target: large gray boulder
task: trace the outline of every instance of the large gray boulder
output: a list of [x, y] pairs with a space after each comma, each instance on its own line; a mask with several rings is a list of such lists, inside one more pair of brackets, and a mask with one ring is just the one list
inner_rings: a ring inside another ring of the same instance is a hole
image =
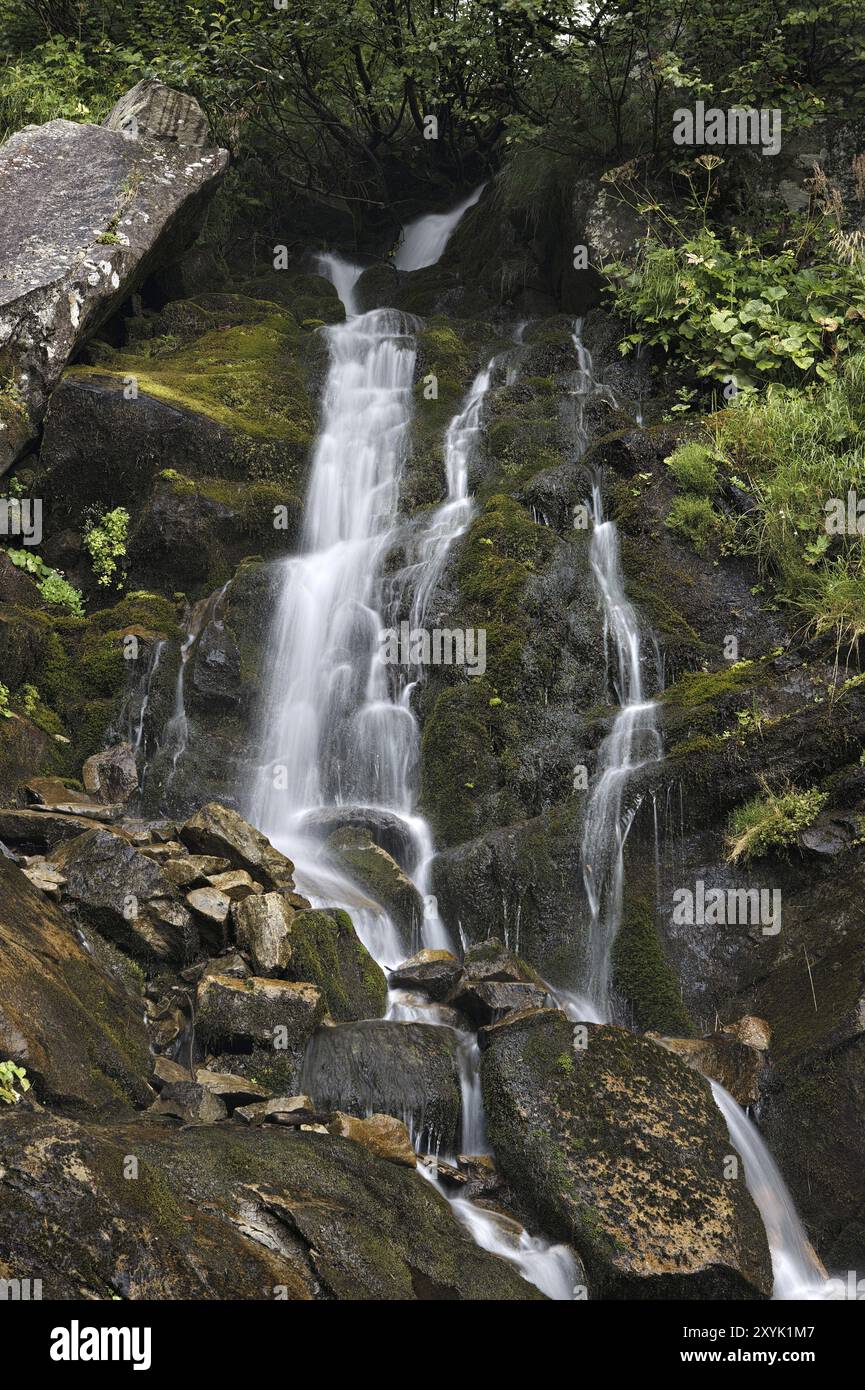
[[102, 126], [58, 120], [20, 130], [0, 149], [0, 476], [36, 437], [50, 395], [65, 367], [89, 336], [158, 265], [179, 255], [193, 238], [202, 210], [228, 166], [228, 152], [210, 145], [206, 121], [197, 102], [154, 81], [140, 83], [122, 98]]

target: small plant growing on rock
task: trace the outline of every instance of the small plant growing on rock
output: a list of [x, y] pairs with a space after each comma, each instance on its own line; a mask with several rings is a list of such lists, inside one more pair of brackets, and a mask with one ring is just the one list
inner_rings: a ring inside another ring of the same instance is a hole
[[775, 849], [782, 849], [794, 843], [799, 832], [812, 824], [828, 800], [828, 794], [814, 788], [802, 792], [790, 786], [780, 793], [774, 793], [763, 782], [763, 792], [734, 810], [731, 816], [726, 838], [728, 862], [749, 861]]
[[118, 507], [104, 514], [99, 521], [88, 522], [84, 536], [84, 544], [90, 556], [94, 574], [100, 586], [110, 586], [118, 567], [118, 563], [126, 554], [130, 516], [126, 508]]
[[8, 1104], [16, 1104], [24, 1093], [30, 1089], [30, 1083], [26, 1076], [25, 1069], [9, 1061], [0, 1062], [0, 1100]]
[[35, 577], [42, 597], [47, 603], [61, 606], [76, 617], [84, 617], [83, 599], [80, 592], [69, 583], [60, 572], [51, 568], [37, 555], [30, 550], [18, 549], [7, 549], [6, 554], [15, 566]]
[[697, 441], [691, 441], [678, 447], [665, 461], [681, 490], [705, 497], [712, 497], [717, 489], [717, 467], [716, 460], [711, 450]]
[[711, 541], [717, 536], [721, 529], [721, 519], [714, 510], [708, 498], [686, 493], [675, 498], [666, 519], [666, 525], [671, 529], [686, 537], [700, 554], [704, 553]]
[[6, 685], [0, 682], [0, 718], [4, 718], [8, 719], [13, 717], [12, 711], [9, 708], [9, 691]]

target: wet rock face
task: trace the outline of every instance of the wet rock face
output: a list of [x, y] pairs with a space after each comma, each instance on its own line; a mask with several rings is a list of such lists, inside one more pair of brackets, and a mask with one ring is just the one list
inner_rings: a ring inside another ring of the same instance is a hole
[[60, 870], [65, 880], [65, 894], [102, 931], [132, 953], [183, 963], [196, 949], [197, 935], [192, 915], [178, 899], [173, 885], [156, 861], [139, 851], [124, 837], [106, 829], [93, 829], [61, 845], [52, 855], [51, 863]]
[[[162, 259], [181, 252], [194, 229], [201, 210], [227, 168], [228, 154], [209, 145], [206, 124], [196, 102], [153, 83], [146, 94], [137, 89], [127, 95], [120, 128], [104, 127], [58, 120], [16, 132], [0, 151], [0, 224], [3, 230], [0, 257], [6, 269], [0, 287], [0, 344], [8, 388], [0, 417], [0, 474], [6, 471], [36, 434], [51, 393], [68, 361], [98, 326]], [[176, 138], [181, 131], [191, 142], [181, 145]]]
[[737, 1179], [725, 1179], [725, 1160], [732, 1150], [724, 1122], [706, 1081], [653, 1043], [606, 1025], [572, 1025], [558, 1010], [515, 1016], [487, 1030], [481, 1076], [490, 1135], [504, 1174], [550, 1234], [572, 1242], [586, 1263], [592, 1294], [613, 1297], [752, 1297], [769, 1296], [773, 1282], [763, 1223], [746, 1189], [741, 1163]]
[[450, 1030], [427, 1024], [362, 1021], [319, 1030], [309, 1044], [302, 1068], [302, 1085], [320, 1109], [337, 1109], [362, 1117], [379, 1111], [405, 1120], [416, 1141], [422, 1136], [421, 1148], [454, 1150], [458, 1135], [461, 1105], [456, 1035]]
[[149, 1061], [140, 988], [132, 971], [126, 971], [128, 987], [101, 967], [93, 951], [84, 949], [68, 918], [43, 896], [16, 866], [0, 856], [0, 1056], [25, 1067], [37, 1097], [87, 1109], [146, 1104], [152, 1096], [148, 1083]]
[[[325, 1134], [299, 1132], [278, 1125], [250, 1126], [235, 1122], [178, 1129], [172, 1121], [95, 1127], [52, 1116], [31, 1114], [19, 1105], [0, 1116], [0, 1250], [15, 1253], [11, 1277], [42, 1278], [44, 1298], [202, 1299], [523, 1300], [543, 1297], [506, 1262], [477, 1248], [440, 1194], [408, 1167], [378, 1156], [359, 1144]], [[130, 1156], [137, 1160], [137, 1180], [123, 1180]]]
[[374, 841], [370, 832], [363, 828], [347, 826], [331, 834], [327, 842], [327, 847], [346, 869], [392, 917], [406, 946], [410, 947], [418, 931], [423, 915], [423, 903], [412, 881], [387, 851]]

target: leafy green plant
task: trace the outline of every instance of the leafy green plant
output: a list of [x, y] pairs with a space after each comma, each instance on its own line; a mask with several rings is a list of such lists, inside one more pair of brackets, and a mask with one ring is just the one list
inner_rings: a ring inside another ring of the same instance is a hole
[[26, 1076], [26, 1070], [7, 1060], [0, 1062], [0, 1100], [8, 1104], [15, 1104], [21, 1099], [21, 1095], [30, 1090], [30, 1083]]
[[[658, 347], [693, 378], [725, 384], [727, 398], [774, 381], [797, 385], [819, 378], [832, 381], [845, 354], [865, 345], [865, 261], [861, 239], [843, 232], [841, 197], [818, 168], [814, 174], [814, 210], [800, 217], [793, 230], [784, 222], [759, 233], [710, 226], [709, 206], [717, 191], [713, 172], [724, 163], [717, 155], [700, 155], [684, 176], [692, 191], [683, 216], [678, 218], [634, 186], [631, 168], [608, 175], [621, 199], [650, 222], [640, 254], [631, 264], [616, 263], [603, 267], [616, 311], [634, 326], [619, 346], [623, 355], [643, 346]], [[701, 198], [694, 185], [697, 168], [705, 171], [706, 190]]]
[[10, 694], [7, 686], [0, 681], [0, 718], [8, 719], [13, 717], [12, 711], [9, 708], [9, 704]]
[[722, 528], [722, 519], [714, 510], [711, 503], [707, 498], [686, 493], [674, 498], [665, 523], [671, 529], [686, 537], [700, 553], [704, 553], [711, 541], [718, 536]]
[[98, 521], [92, 521], [87, 524], [84, 535], [84, 544], [91, 558], [92, 568], [100, 586], [110, 585], [117, 571], [118, 563], [126, 554], [130, 516], [125, 508], [119, 507], [102, 515]]
[[780, 793], [773, 793], [764, 782], [763, 792], [734, 810], [730, 818], [726, 840], [728, 862], [749, 861], [775, 849], [782, 849], [794, 843], [799, 832], [812, 824], [828, 800], [828, 794], [814, 788], [803, 792], [790, 787]]
[[32, 684], [24, 683], [16, 693], [16, 703], [27, 718], [32, 718], [41, 702], [38, 688]]
[[46, 565], [42, 559], [31, 550], [19, 549], [8, 549], [5, 553], [15, 566], [34, 576], [42, 596], [47, 603], [61, 606], [77, 617], [84, 617], [84, 608], [82, 594], [70, 584], [61, 573]]
[[665, 461], [679, 487], [683, 490], [707, 497], [713, 496], [717, 489], [717, 462], [711, 450], [697, 441], [690, 441], [678, 447]]

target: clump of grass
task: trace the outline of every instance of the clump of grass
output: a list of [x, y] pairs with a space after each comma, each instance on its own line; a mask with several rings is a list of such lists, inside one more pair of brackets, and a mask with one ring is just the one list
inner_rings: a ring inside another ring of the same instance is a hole
[[687, 493], [675, 497], [666, 520], [666, 525], [674, 531], [686, 537], [695, 547], [700, 554], [704, 553], [711, 541], [716, 538], [721, 528], [721, 518], [714, 510], [708, 498]]
[[794, 843], [799, 832], [812, 824], [828, 800], [828, 794], [816, 788], [802, 791], [789, 787], [778, 793], [772, 792], [764, 782], [762, 792], [734, 810], [730, 818], [726, 840], [728, 862], [748, 862], [773, 850], [785, 848]]
[[717, 489], [717, 462], [711, 450], [697, 441], [692, 441], [679, 446], [665, 461], [681, 490], [705, 497], [712, 497]]

